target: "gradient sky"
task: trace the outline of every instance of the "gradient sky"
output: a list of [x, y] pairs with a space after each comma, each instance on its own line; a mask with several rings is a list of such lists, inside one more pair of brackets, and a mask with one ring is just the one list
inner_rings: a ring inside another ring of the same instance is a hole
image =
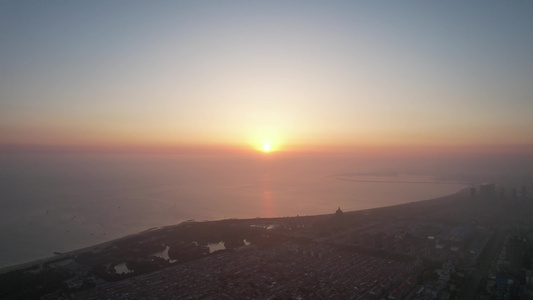
[[253, 148], [268, 140], [277, 149], [306, 149], [326, 147], [408, 146], [463, 147], [533, 145], [533, 1], [527, 1], [217, 1], [0, 1], [0, 145], [139, 146], [169, 147], [198, 145]]

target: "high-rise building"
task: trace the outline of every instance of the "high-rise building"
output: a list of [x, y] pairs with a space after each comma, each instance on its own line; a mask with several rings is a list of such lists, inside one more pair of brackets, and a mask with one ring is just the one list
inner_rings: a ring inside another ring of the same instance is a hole
[[494, 183], [489, 183], [491, 184], [482, 184], [480, 187], [480, 198], [483, 200], [494, 200], [496, 195], [496, 188]]
[[476, 197], [476, 189], [475, 187], [471, 187], [470, 190], [470, 195], [472, 199], [475, 199]]
[[511, 200], [513, 200], [513, 201], [517, 199], [517, 192], [516, 188], [512, 188], [511, 193]]
[[505, 200], [506, 196], [505, 198], [505, 194], [506, 192], [504, 187], [500, 187], [499, 200], [501, 201]]

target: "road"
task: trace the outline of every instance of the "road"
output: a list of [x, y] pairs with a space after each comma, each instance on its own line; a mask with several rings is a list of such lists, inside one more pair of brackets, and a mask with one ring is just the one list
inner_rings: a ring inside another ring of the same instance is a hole
[[465, 288], [459, 298], [461, 300], [469, 300], [476, 299], [477, 293], [479, 289], [483, 278], [487, 276], [490, 268], [492, 264], [496, 260], [506, 238], [508, 231], [501, 228], [499, 228], [495, 233], [480, 256], [478, 264], [476, 269], [465, 284]]

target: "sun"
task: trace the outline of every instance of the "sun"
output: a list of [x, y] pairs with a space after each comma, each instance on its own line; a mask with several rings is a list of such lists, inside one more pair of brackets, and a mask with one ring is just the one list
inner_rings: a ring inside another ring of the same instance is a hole
[[280, 145], [280, 144], [277, 140], [271, 139], [256, 139], [256, 141], [252, 143], [253, 150], [261, 153], [266, 154], [276, 153], [281, 150]]

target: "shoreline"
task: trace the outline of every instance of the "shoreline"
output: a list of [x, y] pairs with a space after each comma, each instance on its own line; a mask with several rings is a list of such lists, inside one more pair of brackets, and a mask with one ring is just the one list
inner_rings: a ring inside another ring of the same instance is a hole
[[[208, 220], [196, 221], [187, 220], [174, 224], [150, 228], [146, 230], [131, 234], [93, 245], [66, 252], [58, 253], [53, 256], [51, 256], [15, 265], [3, 267], [0, 268], [0, 274], [29, 268], [33, 266], [67, 259], [71, 256], [102, 249], [112, 244], [126, 239], [139, 237], [161, 229], [169, 229], [191, 222], [199, 223], [214, 222], [257, 222], [259, 219], [262, 222], [272, 222], [284, 220], [288, 218], [302, 218], [315, 219], [327, 216], [333, 215], [333, 211], [332, 213], [304, 216], [275, 217], [273, 218], [253, 218]], [[470, 187], [465, 187], [457, 192], [439, 197], [428, 199], [409, 202], [387, 206], [363, 209], [352, 211], [346, 211], [343, 213], [350, 215], [364, 213], [362, 214], [377, 212], [381, 211], [386, 212], [391, 209], [414, 206], [424, 206], [428, 204], [445, 201], [450, 201], [467, 193]]]

